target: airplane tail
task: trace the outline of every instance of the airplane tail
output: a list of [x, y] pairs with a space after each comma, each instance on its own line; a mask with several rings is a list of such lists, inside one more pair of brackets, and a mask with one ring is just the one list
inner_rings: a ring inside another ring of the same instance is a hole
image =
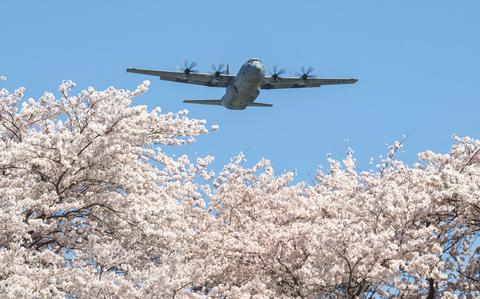
[[223, 101], [221, 100], [185, 100], [182, 102], [187, 103], [195, 104], [212, 105], [216, 105], [223, 106]]
[[[221, 100], [185, 100], [182, 102], [187, 103], [194, 104], [213, 105], [223, 106], [223, 101]], [[272, 107], [273, 105], [269, 103], [264, 103], [252, 102], [247, 104], [248, 107]]]
[[272, 107], [273, 105], [269, 103], [264, 103], [252, 102], [247, 105], [250, 107]]

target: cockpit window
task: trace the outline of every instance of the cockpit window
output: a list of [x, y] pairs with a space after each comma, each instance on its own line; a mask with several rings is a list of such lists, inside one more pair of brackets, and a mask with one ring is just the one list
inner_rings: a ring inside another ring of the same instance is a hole
[[256, 58], [252, 58], [250, 59], [246, 62], [251, 63], [255, 61], [258, 61], [259, 63], [260, 59]]

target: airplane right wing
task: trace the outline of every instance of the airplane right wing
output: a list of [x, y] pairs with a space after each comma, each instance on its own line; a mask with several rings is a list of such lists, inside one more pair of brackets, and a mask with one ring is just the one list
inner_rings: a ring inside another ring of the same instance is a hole
[[331, 79], [313, 78], [309, 77], [305, 79], [301, 77], [280, 77], [276, 78], [270, 77], [266, 77], [261, 87], [263, 89], [271, 89], [292, 88], [319, 87], [325, 85], [348, 84], [353, 84], [357, 82], [357, 79]]
[[218, 75], [206, 73], [200, 73], [194, 72], [187, 74], [184, 72], [171, 71], [153, 70], [131, 68], [127, 68], [127, 72], [134, 73], [157, 76], [162, 80], [172, 81], [176, 82], [193, 84], [214, 87], [226, 87], [233, 80], [235, 76], [227, 74], [220, 74]]

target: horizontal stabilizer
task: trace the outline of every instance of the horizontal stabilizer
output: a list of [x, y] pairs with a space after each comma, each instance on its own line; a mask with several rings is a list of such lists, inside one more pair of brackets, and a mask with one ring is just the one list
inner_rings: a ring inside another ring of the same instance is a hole
[[274, 105], [267, 103], [260, 103], [256, 102], [252, 102], [247, 105], [250, 107], [271, 107]]
[[185, 100], [182, 102], [187, 103], [195, 104], [212, 105], [216, 105], [223, 106], [223, 101], [221, 100]]

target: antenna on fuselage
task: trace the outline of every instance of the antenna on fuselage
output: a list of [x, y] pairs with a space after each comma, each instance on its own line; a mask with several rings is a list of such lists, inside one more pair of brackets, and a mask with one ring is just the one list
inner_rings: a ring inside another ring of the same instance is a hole
[[228, 76], [229, 72], [229, 64], [227, 64], [226, 69], [226, 73]]

